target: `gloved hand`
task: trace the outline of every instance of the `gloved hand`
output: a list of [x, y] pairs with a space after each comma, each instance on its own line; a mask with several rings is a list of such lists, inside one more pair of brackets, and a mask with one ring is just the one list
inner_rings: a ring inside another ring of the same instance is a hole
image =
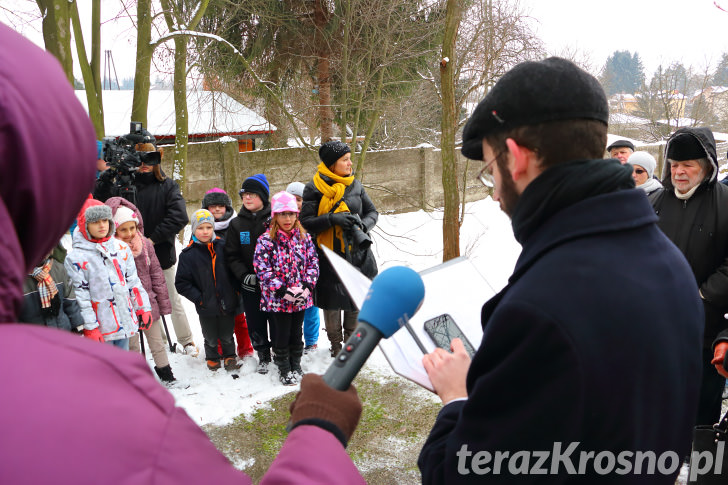
[[137, 314], [139, 321], [139, 330], [148, 330], [152, 323], [152, 314], [150, 311], [146, 311], [138, 310]]
[[93, 341], [104, 343], [104, 339], [99, 329], [99, 327], [97, 327], [92, 330], [88, 330], [84, 328], [83, 333], [84, 337], [85, 337]]
[[286, 289], [285, 293], [282, 298], [283, 300], [293, 302], [297, 302], [298, 297], [304, 290], [300, 287], [290, 287]]
[[354, 386], [350, 386], [347, 391], [338, 391], [328, 386], [323, 380], [322, 375], [312, 374], [305, 374], [302, 379], [300, 390], [290, 407], [291, 416], [290, 423], [290, 429], [306, 424], [318, 426], [331, 432], [346, 446], [360, 419], [362, 410], [362, 405]]
[[718, 373], [723, 377], [728, 378], [728, 371], [725, 370], [724, 365], [726, 353], [728, 350], [728, 342], [722, 341], [715, 345], [714, 352], [714, 356], [711, 362], [712, 365], [714, 365]]
[[241, 284], [241, 288], [246, 291], [252, 292], [256, 292], [257, 282], [257, 278], [255, 273], [249, 273], [244, 276]]
[[99, 175], [99, 181], [104, 184], [112, 184], [116, 174], [116, 171], [112, 169], [108, 169], [104, 171]]
[[346, 212], [337, 213], [329, 214], [329, 220], [332, 226], [340, 226], [344, 231], [351, 230], [354, 225], [358, 223], [358, 219], [350, 213]]
[[309, 289], [305, 286], [299, 295], [298, 294], [296, 301], [294, 302], [298, 305], [304, 305], [307, 301], [311, 293]]

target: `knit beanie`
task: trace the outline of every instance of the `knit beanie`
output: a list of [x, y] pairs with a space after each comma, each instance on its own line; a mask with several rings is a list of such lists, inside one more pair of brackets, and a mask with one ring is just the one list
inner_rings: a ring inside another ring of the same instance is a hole
[[617, 140], [608, 146], [606, 149], [607, 152], [611, 152], [612, 149], [625, 147], [630, 149], [634, 152], [635, 151], [635, 147], [633, 143], [627, 140]]
[[319, 156], [322, 162], [329, 168], [336, 163], [336, 161], [346, 154], [351, 152], [349, 146], [340, 141], [330, 141], [321, 145], [319, 152]]
[[139, 222], [137, 216], [135, 212], [129, 208], [124, 206], [121, 206], [117, 208], [116, 212], [113, 217], [113, 221], [116, 228], [127, 222], [132, 221], [138, 226]]
[[282, 191], [275, 194], [271, 199], [271, 214], [274, 215], [278, 213], [285, 212], [293, 212], [298, 213], [299, 211], [297, 203], [293, 195], [285, 191]]
[[667, 154], [667, 158], [674, 161], [679, 161], [694, 160], [706, 158], [707, 154], [706, 151], [696, 137], [689, 133], [682, 133], [674, 135], [668, 141]]
[[202, 223], [207, 223], [211, 224], [214, 229], [214, 223], [215, 221], [213, 215], [206, 209], [198, 209], [192, 214], [191, 219], [191, 229], [193, 237], [197, 229]]
[[638, 151], [631, 154], [626, 162], [631, 165], [638, 165], [644, 168], [647, 172], [648, 178], [652, 178], [656, 167], [656, 161], [654, 157], [649, 153], [644, 151]]
[[243, 193], [250, 192], [258, 194], [265, 203], [267, 203], [269, 198], [269, 185], [266, 176], [263, 174], [255, 174], [255, 175], [248, 177], [242, 184], [239, 194], [242, 198]]
[[483, 159], [482, 140], [487, 135], [527, 125], [532, 125], [554, 121], [585, 119], [597, 120], [607, 124], [609, 112], [605, 93], [597, 79], [568, 60], [556, 57], [552, 57], [541, 61], [528, 61], [519, 64], [502, 76], [475, 109], [463, 130], [462, 156], [479, 161]]
[[205, 209], [212, 205], [222, 205], [228, 208], [232, 209], [232, 203], [231, 199], [225, 191], [226, 190], [216, 187], [207, 191], [203, 197], [201, 206]]
[[287, 192], [295, 196], [303, 197], [303, 193], [305, 186], [303, 183], [299, 182], [291, 182], [286, 188], [286, 192]]

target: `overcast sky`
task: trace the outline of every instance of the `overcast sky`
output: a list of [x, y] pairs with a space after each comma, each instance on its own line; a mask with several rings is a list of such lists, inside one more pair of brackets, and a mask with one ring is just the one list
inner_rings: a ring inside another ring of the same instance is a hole
[[[728, 12], [721, 11], [714, 4], [714, 0], [520, 0], [522, 8], [531, 15], [533, 27], [551, 54], [575, 52], [586, 60], [596, 75], [610, 54], [619, 49], [640, 53], [648, 80], [659, 65], [667, 66], [674, 61], [681, 61], [687, 67], [700, 71], [708, 64], [714, 69], [723, 52], [728, 52]], [[133, 77], [135, 50], [135, 31], [128, 18], [108, 20], [123, 11], [122, 1], [104, 0], [102, 4], [102, 50], [111, 49], [119, 78]], [[10, 23], [7, 9], [17, 12], [27, 11], [30, 19], [34, 14], [37, 20], [29, 25], [15, 19], [12, 26], [39, 44], [43, 45], [36, 3], [32, 0], [0, 0], [0, 21]], [[77, 0], [83, 25], [88, 26], [90, 19], [90, 0]], [[131, 5], [131, 13], [135, 15], [135, 1], [125, 0], [126, 5]], [[727, 9], [728, 0], [716, 0]], [[76, 68], [76, 75], [80, 79], [80, 72]]]
[[[709, 62], [714, 69], [723, 52], [728, 52], [728, 13], [717, 8], [711, 0], [521, 0], [522, 7], [534, 18], [533, 25], [550, 53], [559, 53], [565, 49], [587, 53], [592, 63], [600, 70], [608, 56], [618, 49], [640, 54], [646, 73], [648, 80], [659, 65], [667, 66], [674, 61], [681, 61], [685, 66], [700, 70]], [[718, 0], [718, 4], [728, 9], [728, 0]]]

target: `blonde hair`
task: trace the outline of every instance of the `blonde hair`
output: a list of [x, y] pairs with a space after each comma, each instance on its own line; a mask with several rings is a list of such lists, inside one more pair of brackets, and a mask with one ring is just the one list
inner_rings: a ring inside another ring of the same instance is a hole
[[[271, 222], [270, 229], [269, 233], [271, 240], [275, 240], [277, 238], [277, 234], [280, 226], [278, 224], [277, 217], [278, 213], [272, 217]], [[296, 228], [300, 231], [301, 235], [306, 234], [306, 232], [302, 225], [301, 225], [297, 214], [296, 220], [292, 229], [296, 229]]]
[[[152, 152], [156, 151], [160, 153], [160, 158], [163, 157], [163, 147], [157, 148], [153, 143], [140, 143], [135, 146], [135, 150], [142, 152]], [[161, 161], [160, 164], [154, 165], [152, 167], [152, 172], [157, 180], [161, 182], [165, 180], [166, 176], [161, 172]]]

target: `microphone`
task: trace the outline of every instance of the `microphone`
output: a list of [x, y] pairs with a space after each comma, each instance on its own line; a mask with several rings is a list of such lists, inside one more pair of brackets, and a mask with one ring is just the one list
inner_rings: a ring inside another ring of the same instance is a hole
[[382, 338], [388, 338], [407, 322], [419, 309], [424, 299], [424, 284], [418, 273], [408, 267], [396, 266], [387, 269], [374, 278], [364, 301], [358, 317], [358, 326], [323, 376], [323, 380], [332, 388], [343, 391], [347, 390], [364, 363]]

